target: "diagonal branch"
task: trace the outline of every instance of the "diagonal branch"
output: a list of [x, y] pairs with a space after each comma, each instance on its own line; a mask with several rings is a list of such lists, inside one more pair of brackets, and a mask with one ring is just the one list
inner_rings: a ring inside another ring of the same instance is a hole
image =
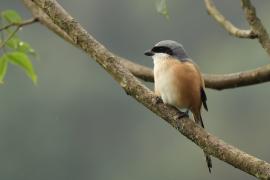
[[257, 17], [255, 8], [250, 1], [251, 0], [241, 0], [242, 2], [242, 8], [245, 14], [247, 20], [252, 29], [253, 32], [258, 35], [258, 39], [261, 45], [266, 51], [268, 54], [269, 56], [270, 54], [270, 41], [269, 36], [266, 29], [259, 18]]
[[232, 35], [241, 38], [248, 38], [252, 39], [257, 38], [257, 33], [251, 30], [244, 30], [240, 29], [235, 26], [228, 20], [223, 16], [215, 6], [212, 0], [204, 0], [207, 11], [218, 23]]
[[258, 159], [228, 144], [208, 133], [203, 129], [196, 125], [194, 122], [187, 118], [179, 118], [179, 112], [173, 108], [163, 104], [154, 104], [153, 101], [155, 97], [153, 93], [133, 76], [121, 63], [121, 58], [115, 55], [107, 49], [83, 29], [83, 27], [77, 22], [54, 0], [24, 0], [25, 3], [32, 2], [37, 6], [39, 6], [51, 19], [58, 26], [69, 35], [76, 44], [79, 47], [99, 63], [121, 86], [125, 91], [139, 102], [169, 123], [180, 132], [199, 146], [207, 153], [216, 157], [248, 173], [261, 179], [270, 179], [270, 165], [266, 162]]
[[61, 37], [68, 42], [74, 45], [75, 45], [72, 39], [67, 35], [65, 31], [64, 31], [55, 24], [52, 21], [48, 16], [46, 13], [45, 13], [37, 6], [31, 1], [24, 1], [24, 3], [26, 6], [28, 8], [32, 10], [33, 17], [38, 19], [39, 22], [44, 25], [49, 29]]

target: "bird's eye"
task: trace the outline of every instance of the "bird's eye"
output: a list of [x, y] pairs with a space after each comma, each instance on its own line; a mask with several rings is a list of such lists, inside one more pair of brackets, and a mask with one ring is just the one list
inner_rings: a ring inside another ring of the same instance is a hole
[[172, 51], [169, 47], [161, 46], [157, 46], [153, 48], [152, 51], [156, 53], [165, 53], [171, 55], [172, 55]]

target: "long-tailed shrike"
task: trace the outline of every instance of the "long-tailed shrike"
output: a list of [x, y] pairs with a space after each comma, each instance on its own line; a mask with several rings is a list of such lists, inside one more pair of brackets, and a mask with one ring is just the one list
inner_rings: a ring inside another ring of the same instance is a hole
[[[206, 110], [208, 110], [206, 102], [207, 98], [204, 89], [204, 81], [198, 67], [190, 58], [187, 54], [183, 47], [180, 43], [170, 40], [165, 40], [157, 43], [152, 49], [145, 52], [145, 56], [152, 56], [154, 63], [154, 71], [155, 91], [156, 95], [161, 97], [162, 101], [166, 104], [171, 105], [179, 109], [186, 109], [191, 111], [193, 115], [195, 122], [204, 128], [203, 121], [201, 115], [201, 106], [203, 105]], [[212, 167], [212, 163], [211, 159], [209, 155], [205, 153], [206, 161], [210, 173]]]

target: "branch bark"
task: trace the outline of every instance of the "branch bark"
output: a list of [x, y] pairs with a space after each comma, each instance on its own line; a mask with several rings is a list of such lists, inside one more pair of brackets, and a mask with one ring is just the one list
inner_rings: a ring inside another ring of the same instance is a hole
[[39, 8], [36, 4], [31, 1], [24, 1], [25, 6], [30, 9], [31, 9], [33, 17], [37, 19], [38, 19], [39, 22], [44, 25], [49, 29], [61, 37], [68, 42], [73, 44], [74, 46], [75, 44], [71, 38], [67, 35], [65, 31], [64, 31], [55, 24], [52, 21], [48, 16], [47, 14], [43, 12], [41, 8]]
[[217, 90], [221, 90], [230, 88], [234, 88], [246, 86], [253, 85], [270, 81], [270, 64], [255, 69], [241, 72], [228, 74], [220, 75], [204, 75], [205, 83], [208, 88], [216, 89]]
[[[77, 22], [54, 0], [22, 0], [26, 3], [32, 2], [46, 13], [52, 21], [54, 23], [66, 33], [74, 42], [78, 46], [94, 59], [109, 73], [110, 73], [126, 92], [150, 110], [162, 118], [180, 132], [199, 146], [206, 152], [232, 165], [237, 168], [261, 179], [270, 179], [270, 165], [266, 162], [256, 158], [228, 144], [214, 136], [208, 133], [203, 129], [198, 126], [191, 120], [187, 118], [179, 118], [179, 112], [175, 109], [162, 103], [156, 104], [153, 102], [155, 98], [154, 94], [131, 74], [123, 65], [121, 61], [122, 59], [111, 52], [107, 49], [83, 29], [83, 27]], [[34, 13], [33, 9], [30, 10]]]
[[253, 39], [258, 37], [256, 33], [254, 31], [250, 30], [244, 30], [240, 29], [235, 26], [221, 14], [214, 4], [212, 0], [204, 0], [207, 11], [218, 23], [232, 35], [241, 38], [248, 38]]

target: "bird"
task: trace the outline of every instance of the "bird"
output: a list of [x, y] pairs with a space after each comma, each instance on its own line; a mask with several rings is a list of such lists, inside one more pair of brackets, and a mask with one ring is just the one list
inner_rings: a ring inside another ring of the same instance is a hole
[[[185, 50], [182, 44], [172, 40], [164, 40], [155, 44], [153, 48], [144, 52], [145, 56], [151, 56], [153, 60], [154, 66], [154, 90], [156, 95], [161, 98], [164, 103], [172, 106], [180, 110], [185, 109], [187, 114], [191, 111], [195, 122], [204, 129], [204, 125], [201, 114], [201, 110], [202, 104], [206, 111], [208, 111], [207, 102], [207, 97], [204, 89], [205, 87], [203, 78], [198, 66], [188, 55]], [[204, 152], [206, 159], [207, 166], [210, 173], [211, 173], [212, 163], [211, 156]]]

